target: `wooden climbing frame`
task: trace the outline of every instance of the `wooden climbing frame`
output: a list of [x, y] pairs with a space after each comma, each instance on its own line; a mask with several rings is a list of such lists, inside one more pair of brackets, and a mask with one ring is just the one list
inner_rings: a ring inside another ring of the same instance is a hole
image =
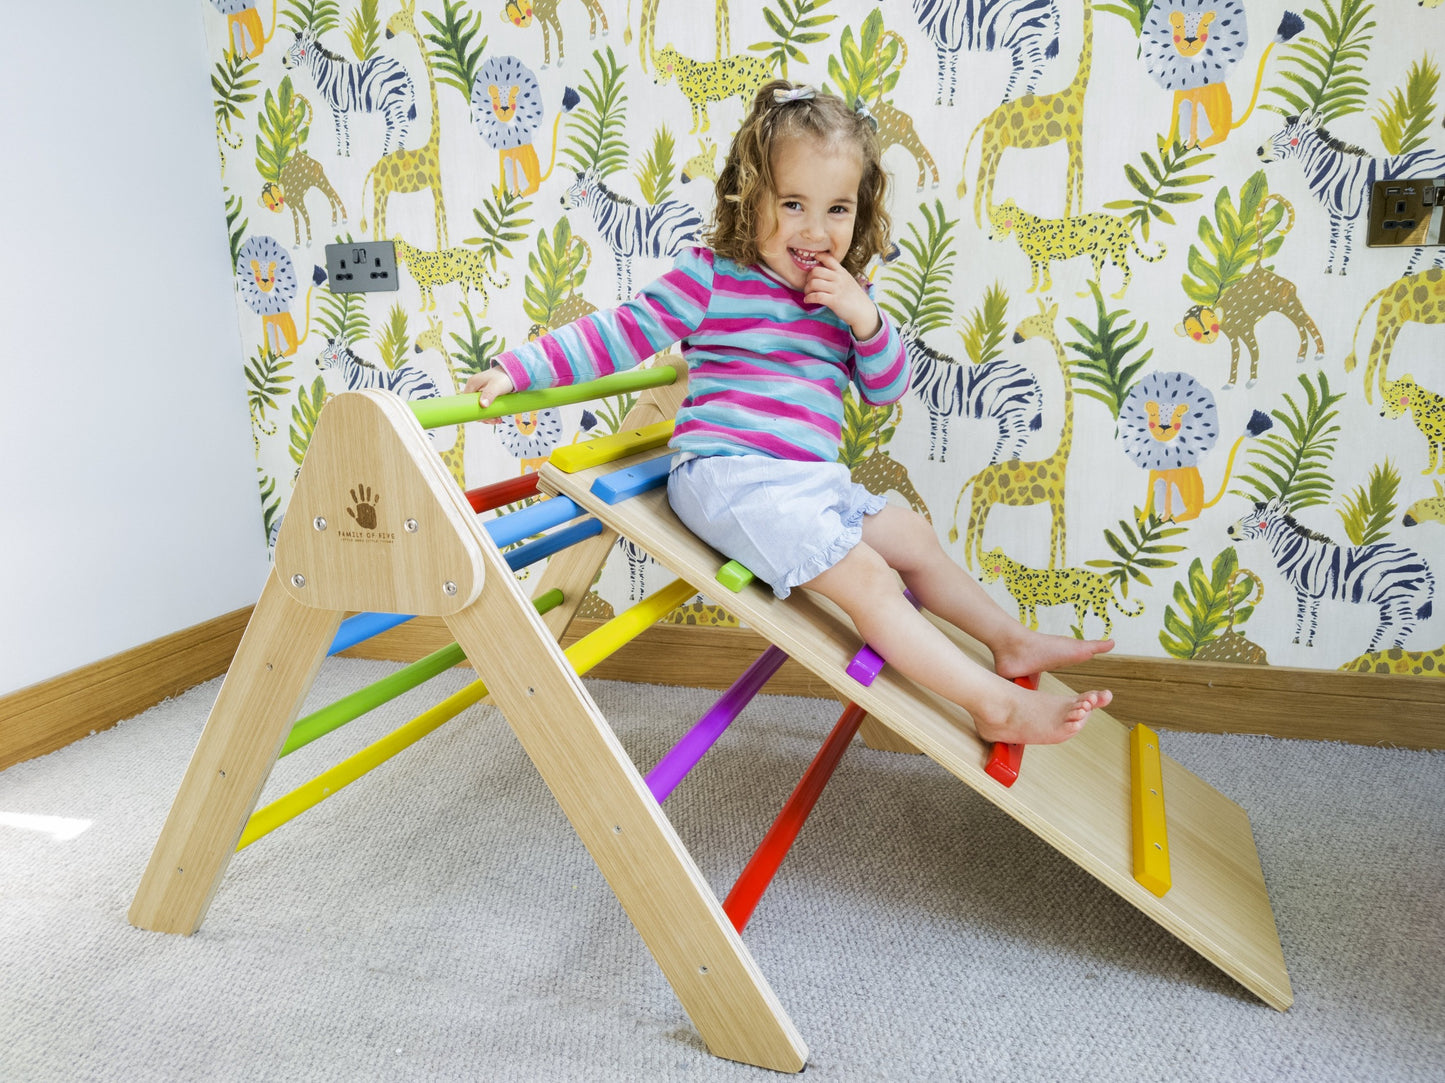
[[[835, 763], [865, 713], [932, 758], [1276, 1008], [1287, 1008], [1292, 996], [1249, 824], [1244, 811], [1167, 757], [1161, 759], [1162, 782], [1169, 788], [1172, 888], [1161, 899], [1133, 879], [1127, 731], [1101, 710], [1080, 735], [1065, 744], [1030, 749], [1027, 770], [1007, 789], [985, 774], [990, 747], [977, 737], [966, 714], [885, 668], [866, 686], [845, 672], [863, 645], [841, 612], [803, 590], [780, 602], [760, 583], [713, 587], [722, 559], [679, 524], [656, 486], [610, 503], [592, 492], [599, 479], [628, 471], [654, 476], [684, 384], [655, 377], [624, 422], [622, 434], [570, 451], [569, 473], [549, 464], [539, 476], [541, 494], [568, 501], [602, 526], [552, 555], [528, 596], [473, 507], [489, 496], [461, 494], [428, 443], [418, 411], [381, 390], [350, 392], [331, 399], [320, 416], [278, 542], [276, 560], [134, 897], [128, 918], [142, 928], [189, 934], [201, 925], [316, 674], [349, 611], [441, 617], [484, 685], [479, 692], [501, 711], [625, 909], [712, 1054], [776, 1070], [800, 1071], [808, 1058], [805, 1044], [740, 937], [741, 921], [721, 904], [579, 677], [586, 667], [699, 589], [855, 705], [819, 756]], [[595, 646], [564, 652], [558, 643], [621, 532], [679, 578]], [[428, 408], [427, 425], [478, 419], [474, 395]], [[945, 627], [965, 651], [986, 664], [980, 645]], [[523, 408], [502, 398], [489, 413]], [[1043, 689], [1065, 690], [1045, 675]]]

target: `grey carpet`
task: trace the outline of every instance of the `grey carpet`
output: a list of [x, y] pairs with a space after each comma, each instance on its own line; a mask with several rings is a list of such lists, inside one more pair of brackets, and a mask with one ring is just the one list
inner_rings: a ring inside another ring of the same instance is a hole
[[[710, 1057], [628, 921], [498, 713], [478, 707], [234, 859], [201, 931], [189, 939], [130, 928], [124, 915], [219, 684], [213, 681], [110, 730], [0, 774], [0, 1079], [8, 1081], [165, 1080], [758, 1080], [773, 1074]], [[744, 935], [751, 951], [810, 1047], [809, 1080], [1439, 1080], [1445, 1073], [1445, 754], [1166, 732], [1165, 750], [1250, 811], [1297, 1000], [1288, 1014], [1274, 1012], [927, 759], [870, 750], [855, 742]], [[821, 700], [760, 696], [664, 808], [721, 898], [832, 723], [837, 707]], [[643, 771], [711, 703], [714, 693], [595, 681], [588, 685]], [[266, 790], [269, 800], [419, 712], [467, 680], [455, 671], [278, 763]], [[382, 662], [328, 661], [308, 706], [319, 706], [394, 669]]]

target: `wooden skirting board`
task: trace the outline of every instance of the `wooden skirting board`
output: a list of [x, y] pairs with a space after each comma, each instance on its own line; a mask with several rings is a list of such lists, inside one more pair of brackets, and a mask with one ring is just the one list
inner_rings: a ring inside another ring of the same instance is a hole
[[78, 739], [111, 726], [227, 671], [253, 609], [249, 606], [0, 697], [0, 769], [56, 750]]
[[[1107, 656], [1055, 674], [1073, 686], [1108, 686], [1116, 693], [1111, 712], [1119, 721], [1188, 732], [1238, 733], [1416, 749], [1445, 749], [1445, 679], [1193, 662], [1126, 656]], [[0, 698], [0, 769], [48, 753], [141, 712], [227, 670], [252, 609], [245, 607]], [[744, 628], [660, 624], [592, 671], [602, 679], [723, 689], [768, 645], [764, 637]], [[420, 617], [345, 652], [343, 656], [411, 662], [454, 641], [440, 618]], [[769, 694], [832, 697], [831, 688], [791, 661], [769, 681]], [[578, 618], [569, 625], [563, 644], [571, 644], [603, 623]], [[1182, 712], [1178, 705], [1208, 703], [1207, 711]], [[877, 748], [873, 730], [864, 735]]]
[[[1109, 712], [1120, 721], [1185, 732], [1253, 734], [1292, 739], [1323, 740], [1414, 749], [1445, 749], [1445, 678], [1394, 676], [1106, 655], [1080, 666], [1055, 673], [1073, 687], [1110, 687], [1116, 696]], [[592, 676], [605, 679], [723, 689], [767, 646], [767, 639], [748, 628], [658, 624], [593, 671]], [[453, 641], [440, 620], [420, 617], [345, 652], [346, 656], [410, 662]], [[768, 694], [833, 697], [827, 684], [790, 661], [766, 684]], [[571, 642], [598, 627], [601, 621], [577, 619], [569, 626], [564, 642]]]

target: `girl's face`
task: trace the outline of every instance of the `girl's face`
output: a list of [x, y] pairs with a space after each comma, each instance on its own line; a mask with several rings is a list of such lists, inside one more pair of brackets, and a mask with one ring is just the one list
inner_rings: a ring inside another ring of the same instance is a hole
[[852, 245], [862, 173], [861, 154], [851, 146], [803, 138], [786, 140], [774, 149], [771, 163], [775, 192], [767, 197], [759, 215], [757, 243], [761, 262], [791, 287], [802, 292], [810, 271], [819, 265], [819, 255], [826, 252], [841, 263]]

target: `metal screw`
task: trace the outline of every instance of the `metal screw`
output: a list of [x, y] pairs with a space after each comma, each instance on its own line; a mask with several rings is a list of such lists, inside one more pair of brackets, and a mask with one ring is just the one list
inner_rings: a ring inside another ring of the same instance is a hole
[[446, 581], [443, 585], [443, 592], [449, 596], [453, 596], [457, 594], [458, 589], [456, 583], [451, 581]]
[[317, 516], [313, 521], [314, 528], [318, 531], [324, 531], [327, 527], [327, 520], [322, 516]]
[[298, 588], [304, 588], [306, 581], [304, 574], [298, 573], [292, 576], [291, 581], [293, 585]]
[[418, 531], [419, 527], [418, 521], [413, 518], [408, 518], [404, 523], [405, 530], [410, 533], [415, 533]]

